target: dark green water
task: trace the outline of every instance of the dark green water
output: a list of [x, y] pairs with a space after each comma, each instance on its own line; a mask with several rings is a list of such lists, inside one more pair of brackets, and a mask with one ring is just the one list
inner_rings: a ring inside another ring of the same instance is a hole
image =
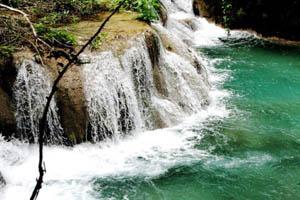
[[95, 190], [101, 191], [101, 196], [108, 199], [142, 199], [191, 200], [207, 199], [212, 200], [238, 200], [242, 199], [269, 200], [279, 199], [286, 200], [295, 200], [300, 199], [300, 49], [295, 47], [289, 47], [270, 44], [255, 40], [225, 42], [224, 46], [198, 49], [211, 59], [222, 59], [217, 62], [216, 67], [221, 70], [227, 70], [231, 78], [226, 81], [223, 87], [231, 92], [232, 96], [227, 100], [226, 104], [229, 109], [234, 110], [230, 117], [224, 120], [207, 122], [205, 129], [201, 131], [204, 136], [200, 142], [196, 143], [195, 148], [209, 152], [210, 156], [188, 164], [179, 165], [170, 169], [166, 173], [153, 177], [136, 176], [131, 177], [99, 179], [95, 181]]

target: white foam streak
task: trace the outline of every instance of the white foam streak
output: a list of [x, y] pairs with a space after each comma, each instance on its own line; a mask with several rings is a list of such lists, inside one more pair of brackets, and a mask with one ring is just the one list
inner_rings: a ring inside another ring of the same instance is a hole
[[[195, 133], [189, 132], [188, 131], [183, 134], [175, 129], [166, 129], [149, 132], [145, 132], [117, 141], [109, 141], [94, 145], [85, 144], [77, 146], [73, 148], [53, 147], [46, 147], [44, 155], [47, 166], [47, 173], [45, 177], [45, 185], [40, 198], [45, 199], [50, 199], [54, 197], [57, 199], [64, 199], [68, 196], [73, 197], [70, 199], [82, 199], [76, 197], [76, 192], [81, 191], [85, 196], [87, 191], [91, 190], [87, 186], [92, 187], [92, 179], [96, 177], [117, 176], [155, 176], [165, 172], [169, 168], [178, 164], [188, 163], [206, 156], [204, 152], [192, 148], [193, 143], [187, 139], [191, 137], [195, 137]], [[14, 144], [1, 141], [0, 167], [8, 184], [7, 188], [2, 195], [2, 199], [21, 199], [29, 195], [36, 175], [37, 151], [37, 147], [19, 143]], [[80, 186], [85, 186], [85, 191], [79, 190]], [[63, 193], [62, 188], [69, 191]], [[59, 190], [62, 194], [57, 196]]]

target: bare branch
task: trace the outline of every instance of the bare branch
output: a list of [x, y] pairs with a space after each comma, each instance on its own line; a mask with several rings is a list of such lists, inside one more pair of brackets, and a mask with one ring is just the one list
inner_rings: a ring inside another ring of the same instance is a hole
[[47, 120], [47, 116], [49, 109], [51, 101], [53, 98], [58, 88], [57, 89], [58, 84], [63, 77], [64, 75], [71, 66], [77, 61], [80, 54], [84, 52], [84, 51], [101, 32], [112, 16], [118, 12], [121, 7], [125, 2], [125, 0], [123, 0], [106, 19], [102, 23], [97, 31], [89, 40], [72, 59], [68, 61], [68, 62], [55, 80], [52, 87], [51, 91], [47, 99], [46, 105], [45, 105], [42, 118], [40, 119], [39, 128], [39, 140], [38, 138], [39, 146], [39, 162], [38, 167], [39, 173], [39, 177], [37, 180], [37, 182], [32, 194], [30, 200], [34, 200], [37, 199], [39, 192], [42, 187], [44, 174], [45, 174], [45, 170], [43, 158], [43, 151], [44, 137]]
[[14, 12], [16, 12], [22, 15], [23, 15], [24, 18], [28, 23], [29, 24], [33, 34], [36, 39], [38, 38], [37, 32], [36, 31], [32, 23], [29, 19], [27, 14], [24, 12], [18, 9], [5, 5], [0, 3], [0, 7], [2, 7]]
[[35, 28], [34, 28], [33, 24], [28, 17], [28, 15], [24, 12], [21, 10], [5, 5], [0, 3], [0, 7], [2, 7], [11, 11], [18, 13], [22, 15], [29, 25], [31, 30], [32, 30], [32, 33], [35, 39], [35, 40], [40, 42], [49, 48], [51, 48], [51, 46], [46, 42], [40, 38], [39, 38]]

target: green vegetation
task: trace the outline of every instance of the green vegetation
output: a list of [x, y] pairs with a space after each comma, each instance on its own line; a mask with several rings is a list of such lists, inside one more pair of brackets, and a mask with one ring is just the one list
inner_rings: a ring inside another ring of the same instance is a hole
[[[10, 6], [17, 8], [26, 12], [34, 25], [39, 36], [42, 39], [52, 46], [62, 48], [75, 46], [78, 43], [75, 36], [65, 28], [61, 28], [77, 24], [82, 20], [91, 21], [96, 19], [101, 21], [101, 15], [111, 11], [124, 0], [54, 0], [50, 1], [46, 0], [11, 0], [2, 2]], [[33, 43], [34, 38], [28, 24], [21, 18], [11, 17], [9, 13], [0, 13], [0, 38], [2, 55], [7, 55], [11, 50], [3, 47], [13, 46], [15, 50], [20, 50], [26, 47], [33, 47], [34, 41]], [[133, 16], [142, 21], [149, 22], [154, 21], [159, 19], [159, 14], [160, 5], [158, 0], [125, 0], [125, 3], [120, 11], [133, 11], [132, 16]], [[99, 49], [105, 38], [107, 38], [107, 34], [102, 34], [95, 39], [91, 45], [91, 49]]]
[[95, 39], [96, 40], [93, 40], [91, 44], [91, 48], [92, 50], [97, 49], [99, 49], [103, 42], [106, 38], [108, 35], [107, 33], [103, 32], [99, 34]]
[[52, 28], [50, 28], [42, 24], [36, 24], [35, 27], [37, 32], [40, 36], [43, 39], [49, 43], [56, 46], [66, 46], [64, 45], [72, 46], [76, 44], [76, 39], [74, 35], [65, 30], [57, 28], [58, 29]]
[[15, 50], [13, 46], [0, 45], [0, 58], [10, 57]]
[[[153, 21], [158, 20], [159, 16], [158, 13], [159, 7], [160, 9], [160, 4], [158, 0], [126, 0], [125, 6], [125, 9], [127, 9], [135, 11], [139, 13], [138, 19], [149, 22]], [[123, 0], [115, 0], [116, 4], [118, 4], [118, 3]]]
[[230, 0], [222, 0], [222, 9], [223, 19], [223, 23], [225, 27], [227, 30], [228, 35], [230, 35], [230, 29], [229, 29], [231, 24], [232, 16], [231, 17], [232, 9], [232, 2], [231, 4]]
[[60, 24], [71, 23], [75, 23], [79, 21], [79, 17], [75, 15], [69, 15], [68, 12], [59, 13], [53, 12], [54, 13], [50, 13], [50, 14], [43, 17], [38, 20], [38, 23], [40, 23], [52, 26], [56, 26]]
[[300, 14], [299, 10], [300, 6], [300, 0], [271, 1], [263, 0], [253, 0], [249, 1], [245, 0], [196, 0], [199, 4], [203, 5], [202, 8], [206, 14], [208, 16], [218, 23], [230, 28], [231, 29], [251, 29], [256, 31], [264, 36], [274, 36], [284, 38], [286, 39], [300, 41]]

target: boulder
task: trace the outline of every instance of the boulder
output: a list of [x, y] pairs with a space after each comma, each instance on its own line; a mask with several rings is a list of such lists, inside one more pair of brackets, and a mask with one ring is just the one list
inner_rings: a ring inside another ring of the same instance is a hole
[[14, 108], [12, 104], [12, 90], [14, 81], [16, 77], [17, 71], [13, 63], [13, 59], [14, 58], [11, 57], [7, 58], [0, 58], [0, 132], [4, 137], [8, 137], [12, 135], [12, 134], [16, 132], [16, 123], [14, 113]]
[[59, 85], [57, 95], [57, 104], [59, 109], [59, 113], [62, 126], [67, 137], [72, 144], [76, 144], [86, 141], [86, 131], [87, 117], [86, 108], [85, 97], [83, 89], [83, 84], [80, 70], [81, 70], [79, 66], [75, 66], [71, 68], [64, 76]]
[[4, 92], [2, 88], [0, 88], [0, 132], [6, 138], [12, 135], [16, 132], [16, 122], [14, 114], [14, 110], [13, 107], [12, 102], [7, 93]]

